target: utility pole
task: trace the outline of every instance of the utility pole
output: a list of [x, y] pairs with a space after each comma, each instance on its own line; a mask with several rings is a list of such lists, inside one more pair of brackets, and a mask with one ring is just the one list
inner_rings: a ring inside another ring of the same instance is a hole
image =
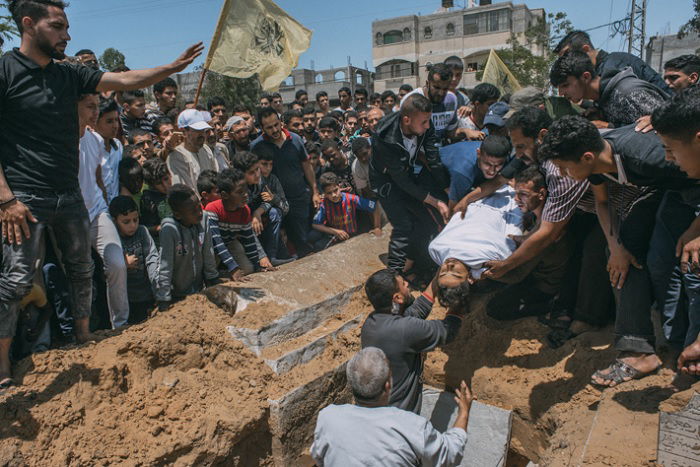
[[646, 39], [646, 20], [647, 0], [631, 0], [631, 8], [629, 20], [628, 35], [628, 52], [641, 58], [643, 57]]

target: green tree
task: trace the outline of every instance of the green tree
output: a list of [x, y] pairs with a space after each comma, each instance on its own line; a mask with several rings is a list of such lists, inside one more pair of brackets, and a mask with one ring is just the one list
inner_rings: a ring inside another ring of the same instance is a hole
[[125, 61], [125, 56], [121, 52], [114, 48], [107, 48], [104, 52], [99, 58], [99, 62], [101, 66], [104, 70], [112, 72], [121, 67], [126, 66]]
[[[10, 40], [15, 37], [19, 37], [19, 33], [17, 29], [13, 19], [11, 15], [7, 14], [8, 15], [2, 14], [0, 17], [0, 52], [2, 49], [2, 47], [5, 41]], [[9, 14], [8, 3], [5, 1], [0, 1], [0, 8], [3, 14], [6, 10]]]
[[[257, 107], [261, 91], [259, 83], [255, 76], [244, 79], [233, 78], [210, 71], [208, 71], [204, 82], [199, 100], [199, 103], [206, 105], [206, 101], [210, 98], [216, 96], [223, 98], [229, 105], [242, 104], [246, 106], [252, 110]], [[197, 70], [201, 72], [202, 68], [200, 66]]]
[[678, 36], [679, 38], [683, 38], [689, 34], [695, 34], [700, 36], [700, 0], [694, 0], [693, 5], [694, 16], [679, 29]]
[[[547, 19], [534, 21], [524, 34], [519, 35], [512, 33], [507, 42], [510, 47], [495, 51], [517, 79], [522, 86], [533, 86], [543, 88], [547, 86], [549, 82], [548, 72], [551, 64], [556, 58], [552, 51], [557, 42], [565, 35], [574, 29], [571, 23], [567, 18], [566, 12], [548, 13]], [[480, 71], [477, 75], [477, 79], [481, 79], [484, 71]]]

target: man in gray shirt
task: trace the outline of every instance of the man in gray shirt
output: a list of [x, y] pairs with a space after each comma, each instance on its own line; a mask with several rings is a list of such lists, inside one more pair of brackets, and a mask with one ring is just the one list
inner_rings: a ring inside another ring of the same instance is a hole
[[330, 405], [319, 412], [311, 453], [318, 466], [366, 466], [370, 465], [385, 466], [455, 466], [460, 464], [466, 446], [468, 417], [472, 396], [466, 384], [462, 381], [455, 398], [460, 409], [453, 427], [443, 433], [438, 432], [426, 418], [388, 405], [392, 389], [390, 363], [381, 349], [369, 347], [362, 350], [350, 360], [346, 369], [347, 377], [355, 399], [355, 405]]
[[[374, 347], [382, 349], [390, 362], [393, 382], [389, 405], [416, 413], [420, 413], [422, 398], [422, 383], [420, 378], [423, 370], [422, 354], [452, 341], [456, 336], [461, 325], [461, 310], [466, 309], [466, 302], [469, 290], [468, 282], [461, 282], [455, 287], [446, 287], [449, 267], [443, 267], [422, 295], [414, 301], [406, 281], [401, 276], [389, 269], [379, 271], [370, 276], [365, 285], [366, 294], [375, 311], [369, 315], [362, 327], [361, 336], [361, 348]], [[426, 320], [432, 309], [435, 295], [441, 297], [441, 303], [450, 309], [444, 320]]]

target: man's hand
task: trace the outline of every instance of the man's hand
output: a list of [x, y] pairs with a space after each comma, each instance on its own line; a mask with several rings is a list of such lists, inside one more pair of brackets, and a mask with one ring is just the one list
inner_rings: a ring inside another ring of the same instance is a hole
[[125, 254], [125, 260], [127, 268], [128, 269], [138, 269], [138, 265], [139, 261], [137, 256], [133, 255]]
[[334, 229], [334, 237], [340, 241], [344, 241], [350, 238], [349, 234], [343, 230], [338, 229]]
[[618, 247], [612, 249], [608, 260], [607, 269], [612, 287], [621, 290], [627, 277], [630, 265], [632, 265], [638, 269], [642, 269], [642, 266], [639, 265], [635, 257], [625, 249], [622, 245], [618, 245]]
[[609, 127], [609, 123], [604, 121], [598, 120], [592, 120], [591, 123], [592, 123], [599, 129], [608, 129]]
[[466, 430], [468, 423], [468, 418], [471, 405], [474, 398], [473, 397], [467, 385], [464, 381], [461, 381], [460, 386], [455, 391], [455, 401], [458, 406], [458, 413], [454, 425], [454, 427]]
[[700, 271], [700, 235], [696, 232], [692, 231], [689, 229], [682, 234], [677, 243], [676, 248], [676, 256], [680, 258], [681, 269], [684, 274], [693, 271]]
[[462, 135], [468, 140], [483, 140], [486, 136], [484, 132], [478, 130], [474, 130], [465, 128], [458, 128], [455, 133], [457, 135]]
[[450, 211], [448, 207], [444, 202], [440, 201], [438, 201], [436, 207], [440, 213], [442, 217], [444, 222], [446, 223], [449, 221]]
[[9, 244], [22, 245], [23, 238], [30, 239], [30, 230], [28, 222], [36, 223], [37, 221], [27, 206], [22, 203], [18, 200], [16, 200], [4, 206], [0, 210], [0, 219], [2, 222], [2, 236], [7, 239]]
[[239, 268], [236, 268], [231, 274], [231, 280], [235, 282], [247, 282], [251, 279], [247, 277], [246, 277], [245, 273]]
[[275, 267], [274, 267], [268, 257], [264, 257], [266, 258], [262, 258], [259, 262], [261, 268], [265, 271], [275, 271], [279, 269]]
[[514, 242], [518, 248], [529, 236], [530, 235], [508, 235], [508, 239], [509, 238], [514, 241]]
[[270, 193], [267, 191], [262, 191], [261, 193], [261, 197], [264, 203], [265, 202], [270, 202], [273, 200], [274, 196]]
[[174, 73], [179, 72], [183, 70], [192, 63], [195, 59], [201, 55], [204, 49], [204, 46], [202, 42], [196, 44], [191, 46], [176, 59], [171, 65]]
[[251, 223], [252, 227], [253, 230], [256, 236], [258, 236], [262, 233], [263, 229], [263, 224], [261, 218], [258, 216], [254, 216]]
[[470, 116], [473, 109], [469, 106], [463, 106], [459, 108], [458, 107], [457, 113], [459, 118], [466, 118]]
[[174, 132], [164, 139], [164, 147], [170, 151], [174, 150], [178, 146], [182, 143], [184, 138], [182, 134], [178, 132]]
[[700, 338], [694, 342], [683, 350], [677, 361], [678, 370], [684, 374], [688, 374], [696, 376], [700, 376]]
[[464, 219], [470, 203], [467, 201], [466, 197], [465, 197], [456, 204], [453, 209], [453, 213], [457, 213], [457, 212], [461, 213], [461, 219]]
[[651, 121], [651, 115], [640, 117], [636, 122], [635, 132], [647, 133], [654, 130]]
[[321, 198], [320, 194], [314, 191], [314, 193], [312, 196], [312, 200], [315, 210], [316, 208], [317, 210], [321, 203]]
[[377, 237], [381, 237], [383, 234], [382, 229], [380, 228], [375, 228], [371, 230], [370, 233], [371, 234]]
[[487, 269], [483, 274], [484, 277], [494, 280], [500, 278], [507, 273], [510, 269], [507, 265], [506, 261], [500, 260], [491, 260], [484, 263], [483, 267]]

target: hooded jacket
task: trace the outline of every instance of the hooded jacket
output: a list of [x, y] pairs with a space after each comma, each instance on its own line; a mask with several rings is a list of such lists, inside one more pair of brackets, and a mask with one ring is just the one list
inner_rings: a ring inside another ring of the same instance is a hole
[[371, 188], [381, 197], [387, 195], [391, 183], [422, 203], [429, 193], [427, 189], [417, 184], [413, 172], [413, 164], [420, 164], [429, 171], [437, 188], [444, 189], [449, 186], [449, 174], [440, 159], [434, 127], [431, 120], [430, 128], [423, 135], [418, 137], [418, 148], [413, 159], [403, 144], [403, 137], [400, 126], [401, 118], [401, 112], [395, 112], [380, 121], [375, 133], [371, 139], [372, 151], [369, 174]]
[[665, 82], [662, 76], [638, 57], [629, 53], [623, 52], [615, 52], [609, 53], [603, 50], [599, 50], [596, 57], [596, 72], [600, 77], [606, 74], [611, 70], [622, 70], [628, 67], [631, 67], [635, 75], [642, 80], [650, 83], [669, 95], [671, 94], [671, 90]]
[[218, 275], [207, 214], [205, 211], [201, 222], [190, 227], [186, 227], [172, 217], [164, 218], [161, 224], [160, 239], [160, 258], [157, 300], [167, 302], [201, 291], [204, 286], [204, 281], [217, 279]]
[[600, 97], [597, 102], [598, 107], [602, 110], [607, 121], [618, 127], [634, 123], [642, 116], [651, 115], [655, 109], [661, 105], [668, 97], [664, 92], [648, 82], [640, 79], [635, 75], [631, 67], [618, 72], [614, 70], [607, 71], [605, 75], [601, 76], [599, 93]]

